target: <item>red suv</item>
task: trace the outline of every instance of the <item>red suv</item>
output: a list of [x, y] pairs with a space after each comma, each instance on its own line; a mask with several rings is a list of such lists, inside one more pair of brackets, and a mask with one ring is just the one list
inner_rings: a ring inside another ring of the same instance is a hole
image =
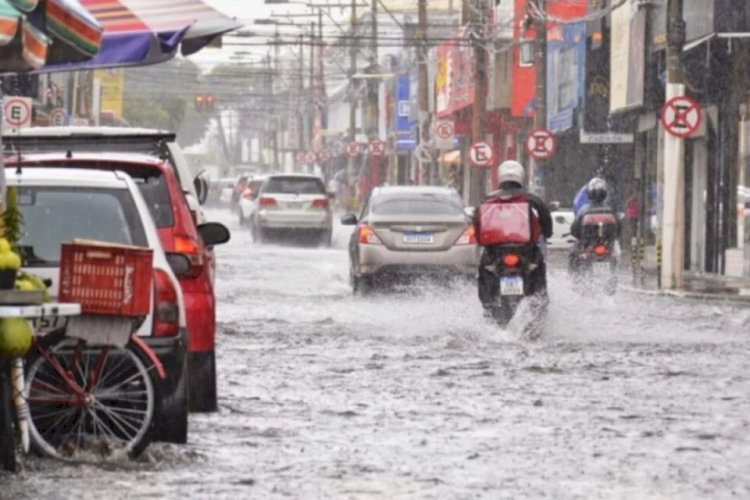
[[213, 283], [213, 255], [208, 245], [223, 243], [229, 239], [229, 230], [215, 222], [210, 224], [221, 227], [227, 236], [205, 243], [199, 235], [194, 214], [190, 210], [178, 180], [171, 166], [164, 161], [152, 156], [136, 154], [110, 153], [69, 153], [37, 154], [21, 157], [20, 164], [24, 167], [35, 166], [52, 167], [87, 168], [124, 171], [134, 179], [148, 205], [157, 228], [164, 251], [184, 254], [191, 262], [190, 272], [179, 278], [185, 302], [187, 329], [189, 399], [191, 411], [215, 411], [217, 407], [215, 348], [216, 308]]

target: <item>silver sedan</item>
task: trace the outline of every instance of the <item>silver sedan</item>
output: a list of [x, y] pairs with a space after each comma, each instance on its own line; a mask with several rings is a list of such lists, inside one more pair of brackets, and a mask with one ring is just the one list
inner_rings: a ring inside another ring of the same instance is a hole
[[349, 248], [350, 262], [350, 279], [355, 293], [367, 290], [373, 285], [397, 279], [424, 276], [459, 276], [474, 277], [477, 271], [479, 251], [474, 227], [462, 199], [454, 189], [424, 186], [393, 186], [374, 189], [359, 218], [352, 213], [341, 217], [342, 224], [357, 226], [351, 237]]

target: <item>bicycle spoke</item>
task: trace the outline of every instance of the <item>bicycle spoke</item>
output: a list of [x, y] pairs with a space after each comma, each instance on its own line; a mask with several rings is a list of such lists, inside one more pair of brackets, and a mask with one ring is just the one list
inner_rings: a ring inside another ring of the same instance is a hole
[[[118, 415], [109, 408], [105, 406], [95, 403], [94, 406], [98, 408], [108, 416], [111, 420], [114, 425], [126, 436], [131, 439], [138, 433], [139, 429], [134, 426], [122, 417], [123, 416]], [[135, 432], [130, 436], [125, 428], [122, 427], [125, 425]]]

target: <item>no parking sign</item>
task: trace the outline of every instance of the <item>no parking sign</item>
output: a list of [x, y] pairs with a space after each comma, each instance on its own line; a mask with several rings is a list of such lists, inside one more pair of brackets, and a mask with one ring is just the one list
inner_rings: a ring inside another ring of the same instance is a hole
[[23, 128], [31, 125], [32, 115], [32, 102], [30, 98], [24, 97], [5, 97], [3, 107], [3, 126], [6, 128]]

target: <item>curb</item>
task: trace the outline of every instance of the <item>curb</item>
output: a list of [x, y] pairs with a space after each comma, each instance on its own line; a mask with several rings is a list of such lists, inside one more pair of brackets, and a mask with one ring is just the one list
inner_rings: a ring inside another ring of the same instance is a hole
[[746, 303], [750, 304], [750, 296], [728, 293], [715, 293], [695, 292], [679, 290], [660, 290], [648, 289], [624, 285], [618, 287], [625, 292], [649, 296], [656, 296], [678, 298], [682, 299], [703, 300], [739, 303]]

